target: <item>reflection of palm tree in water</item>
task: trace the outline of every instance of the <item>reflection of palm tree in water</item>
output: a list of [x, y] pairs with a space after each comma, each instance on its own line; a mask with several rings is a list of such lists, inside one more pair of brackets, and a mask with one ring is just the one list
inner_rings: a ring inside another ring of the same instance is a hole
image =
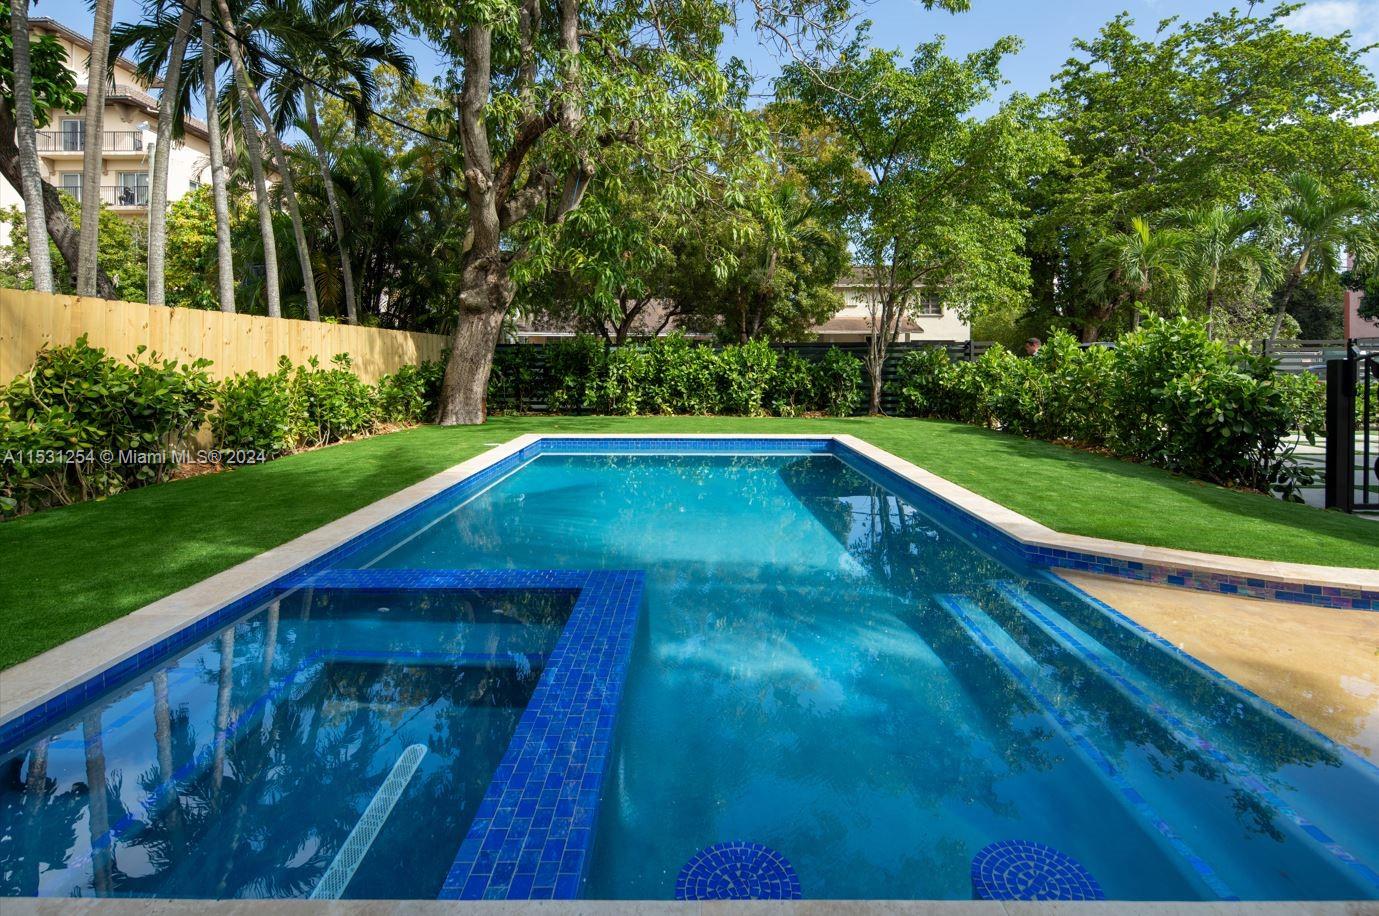
[[[75, 787], [59, 794], [57, 780], [48, 776], [49, 741], [44, 739], [36, 743], [28, 755], [16, 755], [5, 762], [0, 774], [0, 797], [3, 801], [0, 811], [0, 823], [26, 825], [24, 829], [13, 831], [0, 845], [0, 896], [35, 896], [38, 892], [40, 874], [45, 869], [61, 868], [70, 850], [77, 845], [77, 824], [85, 810], [83, 794]], [[22, 770], [27, 759], [27, 774]]]

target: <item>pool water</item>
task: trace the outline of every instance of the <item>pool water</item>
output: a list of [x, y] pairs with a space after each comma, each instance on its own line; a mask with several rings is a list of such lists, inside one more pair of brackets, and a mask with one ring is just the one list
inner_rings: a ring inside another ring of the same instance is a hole
[[[763, 844], [794, 865], [805, 898], [971, 898], [971, 859], [986, 845], [1010, 839], [1044, 843], [1079, 861], [1112, 899], [1347, 899], [1379, 897], [1379, 774], [1366, 764], [1194, 665], [1054, 578], [983, 551], [979, 528], [952, 530], [870, 478], [863, 462], [830, 454], [542, 454], [476, 495], [439, 500], [396, 531], [336, 560], [337, 568], [644, 570], [645, 596], [582, 897], [669, 899], [681, 868], [704, 848], [731, 840]], [[343, 893], [348, 897], [434, 897], [570, 609], [566, 597], [539, 593], [441, 595], [293, 591], [192, 650], [48, 739], [12, 753], [0, 769], [0, 875], [5, 893], [299, 896], [310, 894], [404, 749], [420, 743], [429, 751]], [[132, 817], [111, 849], [92, 854], [90, 838]], [[187, 771], [175, 793], [145, 804], [169, 771]], [[217, 716], [247, 719], [218, 741]]]

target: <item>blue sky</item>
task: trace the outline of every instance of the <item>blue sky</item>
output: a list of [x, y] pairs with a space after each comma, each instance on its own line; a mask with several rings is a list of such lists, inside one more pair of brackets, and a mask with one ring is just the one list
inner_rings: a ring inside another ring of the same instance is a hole
[[[1151, 33], [1161, 18], [1177, 15], [1197, 19], [1215, 10], [1246, 5], [1247, 0], [1235, 4], [1182, 0], [972, 0], [973, 11], [958, 15], [929, 11], [913, 0], [879, 0], [863, 7], [862, 15], [874, 21], [873, 43], [905, 50], [936, 34], [947, 35], [951, 52], [961, 53], [988, 46], [1003, 35], [1014, 34], [1024, 39], [1024, 50], [1007, 61], [1004, 71], [1009, 82], [1006, 91], [1040, 92], [1068, 57], [1074, 37], [1091, 37], [1103, 23], [1124, 9], [1132, 13], [1142, 33]], [[1310, 0], [1294, 18], [1297, 26], [1326, 35], [1349, 29], [1359, 45], [1379, 42], [1379, 0]], [[783, 63], [773, 52], [762, 47], [750, 27], [749, 13], [744, 12], [744, 24], [737, 34], [730, 35], [725, 52], [742, 57], [761, 79], [762, 91]], [[91, 16], [86, 0], [37, 0], [31, 11], [34, 16], [50, 16], [89, 35]], [[435, 56], [420, 42], [410, 43], [424, 76], [436, 72]], [[116, 21], [137, 18], [141, 9], [137, 0], [116, 0]], [[1379, 70], [1379, 52], [1372, 52], [1366, 57], [1371, 70]]]

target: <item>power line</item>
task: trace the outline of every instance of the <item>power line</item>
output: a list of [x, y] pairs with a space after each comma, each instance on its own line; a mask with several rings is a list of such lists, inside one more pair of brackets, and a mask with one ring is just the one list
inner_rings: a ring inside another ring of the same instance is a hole
[[[242, 49], [248, 50], [253, 56], [262, 57], [280, 68], [355, 109], [362, 109], [368, 116], [380, 119], [399, 128], [434, 141], [456, 146], [453, 140], [423, 130], [379, 112], [366, 105], [360, 105], [337, 90], [307, 75], [288, 62], [278, 57], [265, 49], [249, 45], [246, 41], [214, 19], [204, 17], [200, 11], [183, 0], [175, 0], [175, 4], [198, 20], [209, 24], [213, 30], [238, 43]], [[260, 66], [259, 75], [267, 79], [274, 75], [264, 72]], [[251, 65], [251, 61], [246, 58], [245, 65]], [[202, 49], [205, 54], [208, 49]]]

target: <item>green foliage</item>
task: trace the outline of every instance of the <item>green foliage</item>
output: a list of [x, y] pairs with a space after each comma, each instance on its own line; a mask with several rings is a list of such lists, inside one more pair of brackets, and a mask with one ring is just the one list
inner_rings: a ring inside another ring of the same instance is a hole
[[744, 344], [725, 347], [719, 354], [720, 382], [718, 387], [722, 402], [722, 412], [731, 415], [756, 416], [765, 415], [765, 403], [777, 364], [777, 355], [764, 340], [755, 340]]
[[815, 390], [815, 374], [813, 364], [808, 360], [787, 349], [779, 355], [768, 398], [771, 411], [778, 416], [795, 417], [812, 408], [816, 401]]
[[600, 341], [590, 336], [580, 335], [572, 338], [558, 339], [546, 345], [548, 379], [550, 386], [548, 404], [551, 411], [563, 413], [576, 412], [591, 408], [597, 396], [597, 380], [601, 375], [606, 350]]
[[[739, 393], [750, 384], [733, 378], [733, 373], [750, 371], [745, 365], [729, 364], [711, 348], [696, 344], [679, 333], [653, 339], [641, 346], [645, 354], [645, 362], [641, 364], [645, 374], [641, 389], [639, 412], [649, 414], [707, 414], [723, 412], [735, 412], [724, 407], [729, 398], [726, 388], [732, 384]], [[743, 401], [750, 400], [750, 395], [742, 394]]]
[[1209, 339], [1203, 322], [1158, 320], [1123, 338], [1117, 348], [1081, 347], [1067, 334], [1057, 334], [1031, 359], [1020, 359], [996, 346], [972, 363], [949, 364], [946, 355], [933, 351], [908, 355], [899, 368], [902, 406], [906, 413], [989, 425], [1030, 437], [1071, 441], [1109, 449], [1117, 455], [1219, 483], [1275, 491], [1292, 498], [1311, 473], [1295, 464], [1285, 440], [1296, 430], [1312, 440], [1321, 429], [1321, 401], [1316, 379], [1279, 373], [1271, 361], [1244, 348]]
[[[80, 111], [85, 105], [85, 94], [76, 91], [76, 73], [68, 67], [68, 55], [58, 36], [50, 34], [37, 35], [30, 33], [30, 72], [33, 94], [34, 125], [37, 130], [47, 126], [52, 111]], [[10, 3], [0, 0], [0, 94], [7, 109], [13, 108], [13, 45]]]
[[500, 348], [496, 353], [489, 379], [487, 399], [490, 410], [502, 410], [522, 412], [528, 409], [536, 389], [538, 379], [537, 350], [531, 347]]
[[375, 390], [353, 373], [349, 354], [338, 354], [332, 360], [332, 368], [322, 368], [315, 358], [310, 359], [308, 365], [298, 367], [293, 381], [301, 394], [307, 417], [307, 445], [312, 446], [327, 444], [370, 431], [375, 423], [378, 409]]
[[836, 417], [852, 416], [860, 410], [865, 399], [863, 361], [842, 349], [830, 348], [815, 366], [814, 390], [815, 404], [822, 410]]
[[395, 372], [382, 377], [377, 385], [378, 407], [378, 420], [388, 423], [420, 423], [433, 418], [444, 373], [445, 362], [429, 362], [416, 366], [403, 366]]
[[217, 397], [217, 409], [211, 420], [213, 438], [217, 447], [230, 453], [262, 453], [269, 458], [297, 450], [308, 439], [309, 427], [306, 405], [290, 362], [284, 356], [275, 372], [266, 375], [251, 371], [222, 381]]
[[109, 357], [104, 350], [91, 347], [84, 336], [72, 345], [42, 349], [30, 370], [14, 379], [0, 395], [0, 509], [24, 511], [99, 497], [167, 479], [178, 464], [177, 451], [204, 420], [213, 400], [214, 387], [206, 371], [207, 361], [182, 364], [139, 350], [125, 362]]
[[[146, 298], [147, 275], [145, 230], [141, 224], [130, 222], [102, 205], [99, 218], [98, 262], [110, 279], [119, 298], [128, 301], [140, 302]], [[8, 225], [9, 243], [0, 247], [0, 285], [12, 288], [33, 289], [32, 274], [29, 262], [27, 229], [23, 212], [17, 207], [0, 211], [0, 221]], [[49, 241], [57, 293], [75, 293], [75, 281], [57, 248]], [[80, 205], [70, 194], [61, 193], [63, 207], [75, 230], [80, 231]]]

